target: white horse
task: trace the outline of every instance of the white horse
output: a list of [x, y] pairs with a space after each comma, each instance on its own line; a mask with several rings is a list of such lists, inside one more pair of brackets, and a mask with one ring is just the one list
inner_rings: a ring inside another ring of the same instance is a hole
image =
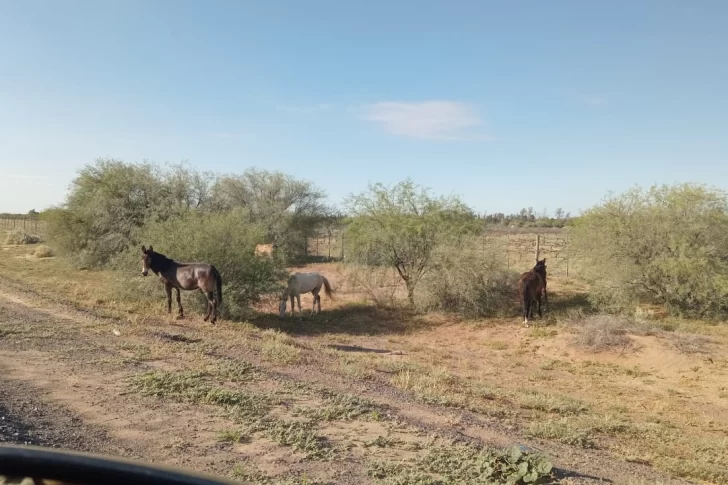
[[312, 311], [316, 312], [316, 306], [318, 303], [318, 312], [321, 312], [321, 299], [319, 293], [323, 285], [327, 297], [332, 298], [333, 291], [327, 278], [315, 272], [310, 273], [296, 273], [290, 276], [287, 286], [281, 296], [279, 308], [280, 316], [285, 317], [287, 301], [290, 297], [291, 307], [291, 314], [295, 314], [294, 298], [298, 301], [299, 315], [302, 313], [301, 306], [301, 294], [311, 292], [314, 297], [313, 307]]

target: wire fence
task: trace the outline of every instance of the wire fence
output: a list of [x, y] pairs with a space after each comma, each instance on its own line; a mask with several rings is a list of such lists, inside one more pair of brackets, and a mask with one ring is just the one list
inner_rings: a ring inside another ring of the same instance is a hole
[[[573, 276], [575, 272], [574, 261], [569, 252], [569, 237], [561, 231], [548, 230], [530, 232], [516, 231], [511, 232], [501, 231], [487, 232], [483, 235], [478, 237], [473, 244], [477, 245], [479, 249], [501, 259], [503, 264], [508, 268], [518, 271], [527, 271], [533, 267], [537, 257], [540, 259], [547, 258], [548, 273], [568, 277]], [[306, 256], [309, 260], [326, 261], [345, 261], [347, 253], [347, 244], [344, 231], [331, 231], [309, 237], [306, 242]]]
[[10, 231], [11, 230], [22, 230], [27, 232], [31, 232], [35, 234], [41, 234], [45, 232], [46, 226], [46, 222], [33, 217], [16, 217], [12, 218], [0, 218], [0, 230]]

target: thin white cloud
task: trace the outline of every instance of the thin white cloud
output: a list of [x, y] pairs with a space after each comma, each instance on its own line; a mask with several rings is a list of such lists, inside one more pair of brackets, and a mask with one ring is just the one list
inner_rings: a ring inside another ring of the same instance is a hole
[[397, 135], [421, 139], [440, 140], [489, 140], [493, 138], [482, 131], [484, 122], [472, 107], [463, 103], [452, 101], [431, 100], [419, 102], [377, 102], [365, 108], [363, 119], [378, 123], [388, 132]]
[[609, 100], [606, 96], [597, 94], [588, 94], [581, 97], [582, 102], [588, 106], [598, 108], [605, 107], [609, 104]]

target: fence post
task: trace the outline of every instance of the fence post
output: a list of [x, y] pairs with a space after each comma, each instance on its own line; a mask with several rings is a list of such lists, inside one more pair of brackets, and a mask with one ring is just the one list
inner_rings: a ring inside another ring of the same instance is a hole
[[535, 255], [536, 261], [540, 260], [539, 259], [540, 251], [540, 235], [537, 234], [537, 237]]
[[329, 231], [328, 234], [328, 259], [330, 262], [331, 258], [331, 231]]
[[345, 240], [344, 233], [342, 230], [340, 239], [341, 241], [341, 261], [345, 260], [344, 259], [345, 253]]
[[507, 264], [507, 268], [510, 269], [510, 255], [509, 251], [510, 239], [510, 234], [507, 234], [506, 243], [506, 248]]
[[567, 235], [566, 242], [566, 273], [567, 279], [569, 276], [569, 270], [570, 250], [570, 242], [568, 237]]

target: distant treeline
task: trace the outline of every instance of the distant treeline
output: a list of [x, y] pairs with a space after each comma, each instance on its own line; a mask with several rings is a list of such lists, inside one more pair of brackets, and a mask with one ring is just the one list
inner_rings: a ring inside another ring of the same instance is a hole
[[27, 213], [23, 214], [15, 213], [0, 213], [0, 219], [35, 219], [41, 214], [33, 209]]
[[572, 223], [574, 218], [572, 218], [569, 212], [565, 212], [560, 208], [556, 209], [552, 217], [544, 213], [540, 214], [536, 214], [532, 207], [522, 209], [517, 213], [510, 214], [498, 213], [483, 214], [478, 217], [483, 220], [486, 226], [506, 226], [544, 228], [562, 228]]

